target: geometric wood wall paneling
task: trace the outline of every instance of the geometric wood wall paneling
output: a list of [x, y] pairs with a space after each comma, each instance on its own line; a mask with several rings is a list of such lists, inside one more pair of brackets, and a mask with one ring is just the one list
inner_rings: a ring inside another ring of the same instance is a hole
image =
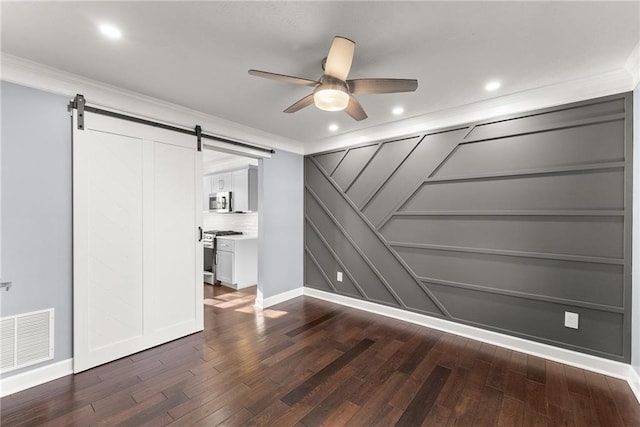
[[[631, 135], [631, 93], [627, 93], [532, 112], [478, 122], [393, 141], [386, 141], [308, 156], [305, 162], [306, 250], [316, 259], [312, 271], [319, 268], [331, 283], [322, 286], [342, 294], [407, 309], [608, 358], [628, 362], [630, 357], [630, 295]], [[566, 329], [563, 322], [565, 310], [580, 313], [580, 330]], [[348, 272], [343, 283], [334, 281], [337, 269]], [[380, 298], [382, 288], [396, 299]], [[371, 271], [364, 275], [363, 264]]]

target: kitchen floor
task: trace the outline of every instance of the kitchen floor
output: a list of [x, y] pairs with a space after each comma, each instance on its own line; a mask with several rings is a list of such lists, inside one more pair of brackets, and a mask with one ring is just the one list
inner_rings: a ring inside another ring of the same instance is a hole
[[261, 311], [254, 308], [256, 287], [236, 291], [220, 286], [205, 286], [205, 331], [133, 355], [73, 376], [68, 376], [2, 399], [2, 426], [33, 425], [217, 425], [334, 426], [347, 425], [429, 425], [551, 425], [588, 426], [640, 425], [640, 407], [626, 382], [513, 351], [303, 296]]

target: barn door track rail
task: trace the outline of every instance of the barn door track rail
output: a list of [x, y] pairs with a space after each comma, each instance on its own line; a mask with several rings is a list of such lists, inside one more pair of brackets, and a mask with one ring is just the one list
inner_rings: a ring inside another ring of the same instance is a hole
[[236, 146], [273, 154], [275, 150], [218, 136], [202, 133], [200, 125], [196, 125], [193, 130], [170, 125], [146, 119], [86, 105], [86, 100], [83, 95], [78, 94], [70, 102], [68, 106], [69, 111], [75, 108], [78, 112], [77, 117], [77, 128], [84, 131], [84, 113], [87, 112], [98, 114], [151, 126], [194, 136], [197, 138], [197, 147], [198, 151], [202, 151], [202, 139], [207, 139], [224, 143]]

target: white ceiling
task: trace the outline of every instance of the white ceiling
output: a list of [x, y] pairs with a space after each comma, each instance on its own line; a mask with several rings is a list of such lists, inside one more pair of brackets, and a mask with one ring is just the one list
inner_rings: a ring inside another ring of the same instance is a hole
[[[187, 107], [300, 142], [313, 142], [338, 134], [518, 92], [621, 69], [640, 38], [640, 2], [184, 2], [1, 2], [1, 51], [13, 55]], [[349, 78], [385, 77], [419, 79], [419, 89], [414, 93], [357, 96], [370, 117], [357, 123], [345, 114], [320, 111], [313, 106], [291, 115], [281, 111], [310, 92], [309, 88], [249, 76], [246, 71], [251, 68], [315, 79], [322, 74], [320, 63], [336, 34], [356, 40], [356, 53]], [[122, 29], [122, 40], [106, 40], [96, 29], [100, 23], [111, 23]], [[497, 78], [504, 86], [492, 94], [483, 89], [485, 82]], [[402, 105], [406, 111], [400, 118], [390, 114], [391, 108]], [[338, 133], [327, 130], [330, 122], [340, 125]]]

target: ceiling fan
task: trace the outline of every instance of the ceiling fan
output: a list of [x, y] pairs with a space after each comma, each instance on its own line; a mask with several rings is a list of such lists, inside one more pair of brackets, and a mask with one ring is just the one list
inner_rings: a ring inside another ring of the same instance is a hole
[[366, 119], [367, 115], [361, 105], [352, 94], [372, 94], [406, 92], [416, 91], [418, 84], [416, 79], [393, 79], [379, 78], [346, 80], [352, 64], [355, 46], [355, 42], [343, 37], [335, 36], [327, 57], [323, 62], [324, 72], [319, 81], [251, 69], [247, 72], [251, 75], [299, 85], [314, 87], [314, 91], [284, 110], [285, 113], [293, 113], [314, 103], [320, 109], [327, 111], [344, 111], [357, 121]]

